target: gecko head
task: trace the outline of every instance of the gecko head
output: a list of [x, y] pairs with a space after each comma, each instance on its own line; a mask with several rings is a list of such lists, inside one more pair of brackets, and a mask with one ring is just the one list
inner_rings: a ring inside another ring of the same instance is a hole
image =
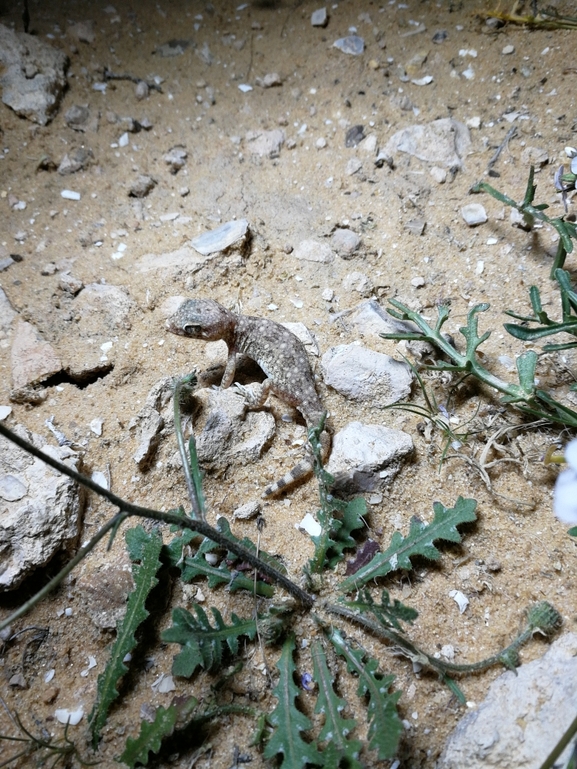
[[230, 329], [231, 317], [229, 312], [214, 300], [202, 299], [193, 299], [184, 301], [175, 314], [170, 317], [167, 322], [167, 330], [172, 333], [190, 338], [211, 341], [226, 338]]

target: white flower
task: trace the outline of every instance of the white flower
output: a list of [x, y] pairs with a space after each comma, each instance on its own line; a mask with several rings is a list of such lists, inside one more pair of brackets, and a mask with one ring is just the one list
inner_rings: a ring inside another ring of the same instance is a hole
[[565, 449], [565, 457], [568, 468], [560, 473], [555, 484], [553, 504], [555, 514], [559, 520], [566, 524], [574, 525], [577, 524], [577, 438], [568, 444]]

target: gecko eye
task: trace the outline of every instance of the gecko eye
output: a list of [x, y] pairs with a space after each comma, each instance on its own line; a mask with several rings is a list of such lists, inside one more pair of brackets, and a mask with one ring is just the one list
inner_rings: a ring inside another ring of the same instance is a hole
[[185, 334], [189, 336], [196, 336], [200, 335], [202, 328], [200, 324], [186, 323], [182, 329]]

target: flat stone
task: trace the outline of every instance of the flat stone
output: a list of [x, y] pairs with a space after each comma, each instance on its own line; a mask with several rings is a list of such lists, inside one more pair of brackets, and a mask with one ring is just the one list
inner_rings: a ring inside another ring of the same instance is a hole
[[[575, 714], [575, 693], [577, 689], [577, 633], [566, 633], [553, 643], [542, 657], [500, 675], [490, 686], [485, 700], [462, 718], [448, 739], [444, 751], [436, 765], [437, 769], [510, 769], [538, 769], [569, 726]], [[558, 759], [556, 765], [566, 767], [572, 748], [571, 744]]]
[[413, 442], [410, 435], [402, 431], [393, 429], [377, 424], [366, 424], [359, 422], [352, 422], [334, 435], [331, 455], [326, 470], [335, 477], [335, 490], [349, 494], [370, 491], [383, 490], [392, 480], [413, 452]]
[[429, 163], [449, 168], [454, 167], [461, 168], [464, 157], [470, 152], [471, 142], [468, 128], [462, 123], [451, 118], [443, 118], [426, 124], [415, 124], [395, 133], [389, 140], [384, 149], [385, 154], [394, 156], [398, 152], [407, 153]]
[[475, 226], [487, 222], [488, 218], [484, 206], [478, 203], [473, 203], [465, 205], [461, 209], [461, 214], [465, 222], [470, 226]]
[[291, 254], [297, 259], [312, 262], [329, 263], [335, 260], [335, 254], [326, 242], [313, 239], [302, 240], [297, 246]]
[[224, 250], [240, 240], [245, 238], [249, 228], [249, 222], [245, 219], [240, 219], [227, 222], [214, 230], [209, 231], [198, 236], [191, 241], [192, 247], [201, 254], [207, 256]]
[[38, 331], [29, 323], [19, 319], [16, 326], [11, 352], [13, 389], [19, 390], [36, 384], [48, 378], [62, 369], [62, 363], [59, 356], [51, 344], [42, 339]]
[[285, 141], [285, 132], [281, 129], [275, 129], [268, 131], [249, 131], [245, 137], [247, 149], [251, 154], [263, 157], [274, 158], [279, 157], [281, 149]]
[[350, 344], [330, 348], [321, 358], [321, 366], [325, 383], [352, 400], [368, 403], [375, 408], [381, 408], [408, 397], [411, 391], [412, 375], [410, 367], [404, 362], [397, 361], [388, 355], [371, 350], [360, 345]]

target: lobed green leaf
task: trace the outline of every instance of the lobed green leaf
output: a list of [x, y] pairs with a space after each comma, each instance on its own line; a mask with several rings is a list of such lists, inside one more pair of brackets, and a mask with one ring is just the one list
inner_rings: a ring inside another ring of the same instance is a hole
[[453, 508], [447, 508], [439, 502], [434, 503], [434, 519], [429, 525], [415, 518], [411, 520], [409, 534], [405, 538], [398, 532], [394, 533], [389, 547], [386, 551], [376, 554], [372, 560], [355, 574], [342, 582], [339, 587], [343, 593], [358, 589], [374, 579], [385, 576], [398, 569], [412, 570], [411, 558], [418, 555], [436, 561], [441, 555], [433, 543], [437, 540], [460, 542], [462, 538], [456, 527], [460, 524], [476, 520], [475, 510], [477, 505], [476, 500], [463, 498], [459, 496]]

